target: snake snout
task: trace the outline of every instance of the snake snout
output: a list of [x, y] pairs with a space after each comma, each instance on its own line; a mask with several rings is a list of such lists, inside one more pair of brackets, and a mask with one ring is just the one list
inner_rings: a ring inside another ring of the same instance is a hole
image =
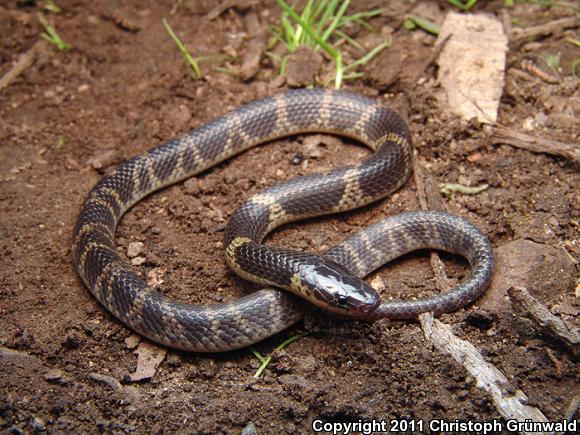
[[330, 311], [334, 312], [350, 317], [363, 317], [377, 309], [380, 304], [380, 298], [376, 291], [362, 280], [348, 272], [345, 268], [338, 264], [331, 262], [328, 262], [318, 265], [307, 275], [305, 284], [312, 288], [318, 305]]
[[344, 289], [344, 293], [339, 293], [336, 299], [337, 306], [346, 307], [347, 313], [349, 315], [355, 317], [373, 312], [380, 306], [380, 297], [375, 290], [358, 277], [350, 275], [346, 275], [342, 277], [342, 288]]

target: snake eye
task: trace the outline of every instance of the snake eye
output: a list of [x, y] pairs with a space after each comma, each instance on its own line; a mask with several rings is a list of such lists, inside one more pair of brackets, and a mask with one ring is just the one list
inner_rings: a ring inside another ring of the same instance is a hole
[[338, 304], [342, 306], [345, 306], [347, 304], [348, 300], [348, 298], [344, 295], [339, 295], [337, 299]]

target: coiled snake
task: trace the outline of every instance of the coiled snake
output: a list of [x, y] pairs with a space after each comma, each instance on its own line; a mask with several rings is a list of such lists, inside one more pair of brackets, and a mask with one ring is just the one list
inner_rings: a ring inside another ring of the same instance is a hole
[[[364, 229], [321, 256], [273, 248], [260, 244], [266, 234], [284, 223], [315, 216], [353, 209], [385, 197], [402, 185], [410, 175], [412, 154], [410, 135], [406, 124], [396, 113], [373, 100], [359, 95], [338, 91], [313, 89], [290, 91], [248, 104], [179, 138], [171, 140], [122, 164], [95, 185], [82, 207], [73, 233], [73, 256], [78, 273], [95, 297], [114, 315], [133, 330], [159, 343], [184, 350], [203, 352], [224, 351], [247, 346], [284, 329], [302, 318], [302, 306], [292, 294], [272, 288], [261, 290], [230, 303], [199, 307], [168, 298], [147, 285], [118, 254], [114, 241], [115, 227], [125, 211], [151, 192], [199, 173], [255, 145], [281, 137], [306, 132], [325, 132], [353, 138], [369, 146], [375, 152], [361, 162], [333, 170], [329, 173], [296, 178], [270, 188], [252, 197], [235, 212], [225, 230], [226, 261], [240, 276], [265, 285], [285, 288], [331, 311], [360, 319], [411, 318], [430, 310], [436, 314], [453, 311], [476, 299], [488, 285], [493, 269], [492, 251], [488, 240], [472, 225], [463, 219], [441, 212], [410, 212], [391, 217]], [[381, 302], [377, 293], [360, 279], [386, 262], [410, 251], [424, 248], [445, 250], [466, 257], [472, 267], [469, 278], [447, 293], [420, 300]]]

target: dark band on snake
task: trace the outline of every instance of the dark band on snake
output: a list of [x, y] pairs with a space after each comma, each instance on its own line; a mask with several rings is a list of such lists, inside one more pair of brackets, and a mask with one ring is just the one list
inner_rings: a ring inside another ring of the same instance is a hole
[[[224, 351], [247, 346], [283, 330], [302, 318], [303, 307], [291, 293], [273, 288], [261, 290], [230, 303], [207, 306], [196, 306], [172, 299], [149, 287], [118, 253], [114, 240], [116, 225], [123, 214], [140, 199], [159, 189], [197, 174], [251, 147], [281, 137], [309, 132], [323, 132], [352, 138], [370, 147], [375, 152], [362, 161], [322, 174], [314, 174], [290, 180], [259, 193], [240, 206], [229, 221], [225, 231], [226, 260], [235, 272], [245, 279], [290, 291], [323, 308], [358, 319], [376, 320], [381, 318], [408, 319], [430, 311], [436, 314], [453, 311], [475, 300], [489, 284], [493, 270], [493, 257], [489, 242], [473, 225], [461, 218], [440, 212], [409, 212], [388, 218], [362, 230], [321, 256], [266, 246], [261, 242], [270, 231], [288, 222], [357, 208], [385, 197], [403, 185], [411, 173], [412, 163], [411, 139], [407, 125], [399, 115], [376, 101], [356, 94], [331, 90], [313, 89], [291, 91], [253, 102], [153, 149], [122, 164], [95, 185], [82, 207], [73, 233], [73, 256], [79, 275], [96, 298], [114, 315], [133, 330], [159, 343], [181, 349], [200, 352]], [[463, 256], [470, 262], [470, 277], [449, 292], [420, 300], [380, 302], [379, 296], [362, 278], [388, 261], [416, 249], [440, 249]]]

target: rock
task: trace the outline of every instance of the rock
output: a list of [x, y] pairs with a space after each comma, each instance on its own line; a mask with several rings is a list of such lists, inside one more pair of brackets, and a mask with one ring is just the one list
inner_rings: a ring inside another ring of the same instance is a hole
[[291, 163], [294, 165], [298, 165], [304, 161], [304, 156], [301, 152], [297, 152], [291, 159]]
[[144, 247], [144, 243], [140, 242], [132, 242], [128, 244], [127, 251], [127, 256], [130, 258], [134, 258], [142, 254]]
[[62, 385], [66, 383], [67, 382], [62, 372], [58, 369], [50, 369], [46, 374], [45, 372], [44, 378], [47, 382], [56, 384], [60, 384]]
[[152, 378], [155, 374], [159, 366], [164, 359], [167, 353], [167, 349], [158, 346], [150, 342], [142, 341], [136, 351], [138, 356], [137, 367], [135, 371], [127, 376], [127, 381], [132, 382], [144, 381]]
[[372, 288], [379, 292], [380, 292], [386, 288], [386, 287], [383, 280], [382, 279], [378, 274], [376, 277], [371, 280], [370, 284]]
[[556, 241], [557, 237], [551, 224], [549, 224], [550, 216], [546, 213], [539, 212], [541, 213], [531, 213], [518, 219], [514, 219], [510, 224], [516, 237], [529, 240], [540, 243], [546, 243], [552, 241]]
[[317, 76], [320, 70], [322, 62], [322, 56], [318, 53], [307, 47], [302, 47], [297, 50], [288, 57], [286, 72], [286, 80], [288, 85], [292, 87], [302, 87], [314, 84], [316, 76]]
[[253, 422], [249, 422], [244, 428], [241, 433], [243, 435], [258, 435], [258, 432], [256, 427], [254, 423]]
[[131, 335], [125, 338], [124, 343], [125, 341], [125, 346], [129, 349], [133, 349], [137, 347], [141, 340], [140, 336], [136, 334], [131, 334]]
[[42, 362], [36, 357], [28, 354], [24, 352], [21, 352], [1, 346], [0, 347], [0, 362], [4, 363], [8, 363], [8, 362], [26, 366], [30, 368], [34, 368], [35, 370], [42, 366]]
[[135, 266], [139, 266], [145, 263], [146, 262], [146, 258], [144, 257], [136, 257], [131, 260], [131, 264]]
[[483, 296], [476, 304], [482, 309], [494, 312], [505, 312], [511, 309], [507, 293], [507, 289], [512, 286], [524, 286], [535, 296], [542, 301], [552, 300], [562, 294], [566, 293], [574, 287], [574, 262], [561, 250], [551, 245], [536, 243], [529, 240], [519, 239], [503, 245], [494, 251], [496, 267], [493, 279], [490, 287]]
[[482, 14], [461, 14], [449, 11], [444, 21], [437, 42], [447, 41], [438, 59], [439, 68], [438, 79], [447, 95], [450, 110], [466, 120], [476, 117], [480, 122], [494, 123], [497, 119], [500, 98], [504, 88], [504, 81], [507, 46], [507, 39], [500, 21], [490, 16]]
[[38, 417], [34, 417], [31, 423], [33, 430], [38, 432], [42, 432], [46, 430], [46, 424], [43, 419], [42, 419]]

